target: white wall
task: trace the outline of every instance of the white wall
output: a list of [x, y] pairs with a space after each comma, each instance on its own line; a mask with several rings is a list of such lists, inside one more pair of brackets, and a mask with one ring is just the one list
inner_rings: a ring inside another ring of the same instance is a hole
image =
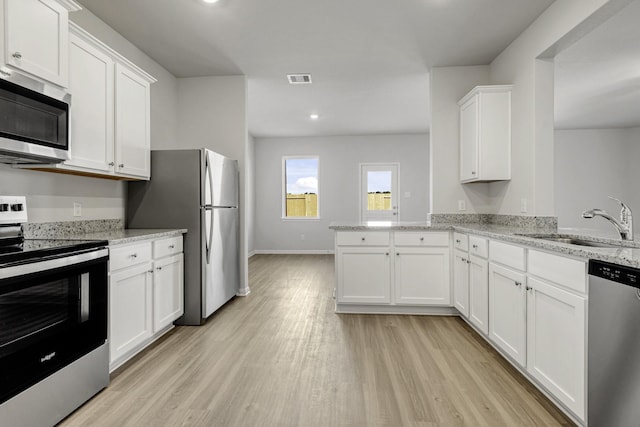
[[[555, 2], [528, 28], [489, 65], [487, 77], [484, 69], [475, 67], [449, 67], [432, 69], [431, 77], [433, 176], [432, 211], [436, 213], [457, 212], [457, 200], [467, 200], [467, 212], [507, 214], [554, 215], [553, 136], [553, 63], [541, 56], [552, 57], [555, 49], [564, 48], [586, 31], [627, 4], [630, 0], [564, 0]], [[457, 136], [458, 118], [455, 114], [457, 100], [474, 86], [482, 83], [514, 85], [512, 96], [512, 180], [487, 184], [458, 184], [457, 179], [458, 169]], [[527, 199], [527, 212], [520, 211], [522, 198]]]
[[[359, 163], [400, 162], [400, 221], [425, 221], [428, 210], [429, 186], [429, 134], [409, 135], [344, 136], [324, 137], [274, 138], [257, 138], [255, 143], [256, 157], [256, 237], [255, 246], [257, 251], [317, 251], [334, 250], [333, 232], [327, 228], [332, 221], [359, 221]], [[282, 156], [319, 155], [319, 196], [320, 220], [282, 220]], [[411, 192], [411, 198], [403, 198], [405, 192]], [[301, 233], [306, 237], [303, 241], [300, 237]]]
[[[27, 195], [29, 222], [70, 221], [75, 220], [124, 218], [126, 184], [118, 181], [33, 171], [15, 170], [6, 165], [0, 165], [0, 195]], [[86, 9], [70, 14], [70, 19], [107, 44], [158, 79], [151, 87], [151, 142], [153, 148], [168, 146], [175, 143], [177, 116], [176, 111], [177, 89], [177, 81], [172, 75]], [[73, 202], [82, 203], [82, 217], [73, 217]]]
[[432, 122], [430, 135], [431, 163], [432, 180], [431, 185], [431, 213], [451, 213], [458, 212], [458, 200], [465, 200], [466, 209], [463, 213], [487, 213], [491, 208], [487, 205], [488, 199], [488, 185], [482, 183], [461, 185], [459, 181], [459, 109], [457, 102], [472, 89], [477, 85], [488, 84], [489, 78], [489, 66], [475, 66], [471, 67], [443, 67], [433, 68], [430, 73]]
[[222, 76], [218, 77], [178, 78], [178, 138], [169, 148], [209, 148], [226, 156], [238, 160], [240, 171], [240, 249], [241, 259], [245, 261], [241, 269], [241, 292], [246, 288], [248, 273], [248, 265], [246, 261], [248, 253], [248, 237], [247, 232], [250, 219], [247, 215], [250, 204], [250, 195], [247, 189], [247, 156], [249, 143], [247, 119], [247, 84], [245, 76]]
[[604, 209], [615, 217], [619, 217], [620, 208], [617, 202], [607, 199], [609, 195], [620, 199], [629, 205], [634, 212], [640, 213], [640, 193], [637, 186], [640, 181], [640, 169], [637, 165], [637, 159], [640, 159], [640, 128], [625, 129], [555, 130], [555, 202], [559, 227], [572, 229], [619, 239], [619, 235], [609, 222], [601, 218], [583, 219], [580, 214], [585, 210], [596, 208]]

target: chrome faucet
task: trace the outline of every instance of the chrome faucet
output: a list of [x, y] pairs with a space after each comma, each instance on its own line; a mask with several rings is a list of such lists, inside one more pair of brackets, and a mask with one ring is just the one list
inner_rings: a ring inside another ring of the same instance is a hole
[[634, 241], [633, 230], [632, 212], [628, 205], [627, 205], [620, 200], [608, 195], [609, 198], [618, 202], [621, 206], [620, 221], [613, 217], [605, 211], [600, 209], [594, 209], [582, 212], [582, 217], [588, 219], [594, 218], [596, 216], [600, 216], [608, 220], [615, 226], [619, 233], [622, 240]]

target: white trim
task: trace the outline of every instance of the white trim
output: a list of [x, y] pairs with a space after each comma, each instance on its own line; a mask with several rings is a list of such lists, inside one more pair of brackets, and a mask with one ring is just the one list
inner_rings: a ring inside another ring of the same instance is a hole
[[[320, 209], [321, 205], [320, 196], [320, 155], [294, 155], [292, 156], [283, 156], [282, 159], [281, 176], [282, 180], [281, 185], [281, 218], [288, 220], [301, 220], [299, 219], [308, 220], [320, 220]], [[316, 195], [317, 195], [317, 216], [313, 217], [286, 217], [286, 212], [286, 159], [317, 159], [317, 175], [318, 187]]]
[[249, 258], [253, 257], [256, 253], [256, 252], [257, 251], [253, 250], [249, 252], [247, 258]]
[[83, 9], [82, 6], [75, 1], [73, 0], [56, 0], [56, 2], [60, 4], [64, 7], [70, 12], [74, 12], [79, 11]]
[[454, 307], [446, 306], [412, 306], [390, 305], [344, 304], [336, 304], [335, 312], [343, 314], [392, 314], [421, 315], [459, 316], [459, 312]]
[[322, 254], [333, 254], [336, 252], [333, 250], [256, 250], [253, 252], [257, 255], [263, 254], [286, 255], [301, 255]]

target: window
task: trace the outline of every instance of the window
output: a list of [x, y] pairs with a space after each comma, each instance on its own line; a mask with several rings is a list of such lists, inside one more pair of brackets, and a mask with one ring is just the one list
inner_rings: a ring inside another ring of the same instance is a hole
[[283, 203], [283, 218], [294, 218], [298, 219], [311, 218], [315, 219], [319, 218], [318, 181], [319, 159], [316, 155], [315, 157], [283, 157], [283, 187], [284, 192]]

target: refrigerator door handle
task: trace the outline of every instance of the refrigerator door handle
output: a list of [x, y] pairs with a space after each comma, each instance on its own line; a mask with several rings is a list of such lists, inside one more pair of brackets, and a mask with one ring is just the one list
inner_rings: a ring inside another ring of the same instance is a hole
[[213, 209], [209, 208], [205, 208], [205, 222], [206, 220], [207, 214], [210, 214], [210, 219], [207, 225], [209, 229], [208, 236], [207, 234], [205, 242], [206, 256], [206, 263], [210, 265], [211, 253], [211, 249], [213, 238], [213, 222], [214, 220]]

